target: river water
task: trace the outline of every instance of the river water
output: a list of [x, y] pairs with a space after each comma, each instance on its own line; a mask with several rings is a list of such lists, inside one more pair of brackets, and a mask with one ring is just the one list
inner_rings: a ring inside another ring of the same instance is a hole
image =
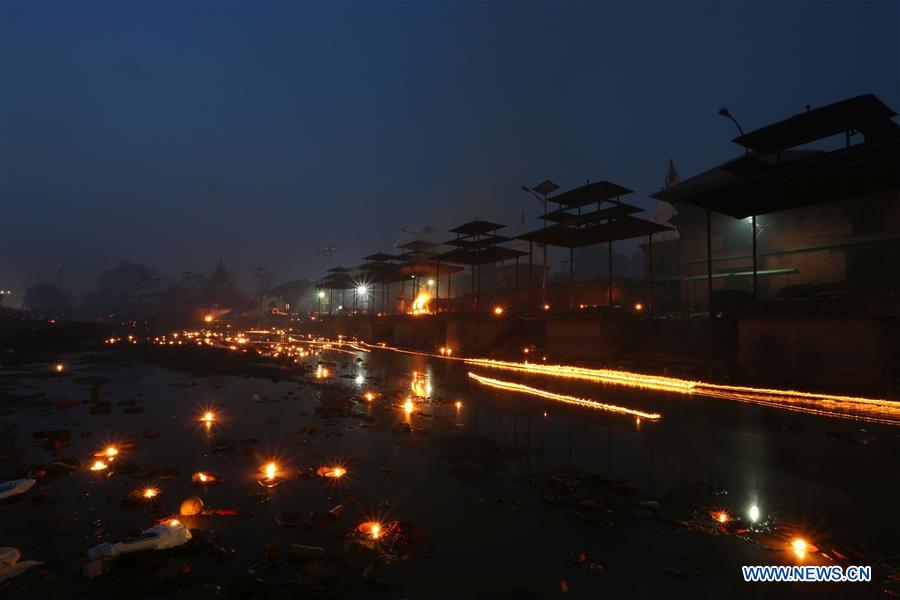
[[[715, 509], [740, 517], [752, 504], [823, 550], [863, 549], [865, 558], [850, 563], [869, 564], [898, 552], [895, 490], [900, 477], [900, 447], [896, 428], [784, 411], [723, 400], [497, 371], [458, 362], [381, 350], [351, 354], [325, 351], [299, 365], [272, 367], [273, 377], [194, 376], [136, 359], [109, 362], [92, 355], [69, 355], [63, 376], [48, 375], [47, 364], [3, 373], [8, 396], [1, 404], [2, 476], [13, 477], [26, 465], [46, 464], [59, 457], [78, 457], [88, 465], [106, 445], [136, 442], [104, 471], [81, 470], [64, 477], [42, 479], [27, 495], [0, 503], [0, 546], [19, 547], [24, 557], [47, 563], [1, 585], [10, 596], [69, 597], [103, 595], [304, 597], [311, 589], [294, 583], [268, 588], [250, 586], [246, 573], [252, 565], [285, 565], [290, 543], [320, 546], [339, 562], [332, 586], [346, 597], [421, 598], [591, 598], [610, 593], [638, 598], [668, 596], [827, 596], [881, 596], [880, 584], [744, 584], [739, 569], [742, 564], [831, 564], [830, 559], [811, 552], [802, 561], [786, 550], [787, 538], [768, 536], [763, 548], [726, 529], [698, 531], [682, 522]], [[150, 526], [189, 496], [200, 496], [208, 508], [237, 509], [248, 515], [183, 517], [198, 539], [219, 548], [177, 552], [162, 559], [114, 563], [108, 574], [90, 580], [80, 574], [87, 548]], [[373, 551], [346, 549], [359, 522], [371, 520], [412, 522], [428, 537], [407, 560], [376, 561]], [[486, 387], [470, 378], [468, 372], [663, 415], [656, 422]], [[594, 503], [559, 502], [558, 491], [538, 484], [545, 474], [590, 474], [606, 488]], [[69, 430], [68, 443], [48, 448], [31, 443], [35, 430]], [[146, 484], [160, 489], [159, 500], [126, 507], [121, 499]], [[285, 481], [272, 489], [260, 486], [260, 466], [274, 460]], [[315, 514], [312, 525], [292, 529], [277, 524], [278, 515]], [[201, 489], [190, 481], [196, 471], [214, 472], [224, 478], [222, 484]], [[336, 483], [308, 473], [328, 465], [343, 465], [348, 473]], [[310, 370], [320, 359], [332, 362], [330, 376], [318, 380]], [[368, 584], [361, 571], [372, 562], [381, 584]], [[130, 471], [150, 467], [160, 469], [147, 483]], [[111, 402], [110, 414], [90, 414], [93, 402]], [[205, 409], [215, 410], [216, 422], [207, 428], [198, 419]], [[338, 518], [317, 518], [339, 504], [346, 508]], [[71, 408], [56, 408], [59, 398], [76, 400]], [[327, 416], [320, 407], [337, 405], [341, 409]], [[217, 452], [227, 441], [234, 442], [234, 451]], [[661, 502], [662, 510], [643, 505], [647, 500]]]

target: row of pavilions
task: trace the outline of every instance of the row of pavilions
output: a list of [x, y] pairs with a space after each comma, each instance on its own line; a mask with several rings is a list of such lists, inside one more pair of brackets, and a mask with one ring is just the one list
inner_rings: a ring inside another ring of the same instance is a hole
[[[573, 252], [577, 248], [607, 244], [609, 260], [607, 305], [613, 307], [612, 244], [619, 241], [642, 237], [647, 255], [645, 279], [648, 311], [653, 311], [653, 237], [671, 227], [635, 216], [641, 209], [620, 200], [633, 190], [604, 180], [559, 193], [557, 184], [547, 181], [527, 190], [544, 200], [543, 227], [511, 238], [498, 233], [505, 226], [476, 219], [449, 230], [455, 236], [442, 244], [416, 240], [400, 246], [398, 254], [376, 253], [366, 257], [358, 268], [333, 267], [317, 285], [320, 301], [328, 297], [328, 313], [335, 307], [335, 294], [341, 294], [340, 306], [350, 308], [345, 295], [350, 290], [352, 306], [372, 312], [409, 312], [410, 307], [390, 302], [394, 292], [412, 302], [418, 295], [422, 281], [433, 285], [434, 307], [440, 310], [485, 309], [479, 305], [481, 267], [511, 262], [516, 265], [512, 309], [531, 312], [543, 308], [538, 284], [546, 285], [546, 259], [539, 265], [540, 277], [534, 277], [534, 249], [554, 246], [569, 249], [570, 281], [574, 278]], [[750, 222], [752, 293], [756, 299], [758, 278], [757, 217], [797, 208], [900, 190], [900, 127], [893, 120], [895, 112], [870, 93], [808, 110], [745, 134], [738, 124], [741, 135], [731, 140], [743, 148], [743, 155], [651, 195], [676, 207], [690, 205], [705, 211], [707, 300], [713, 317], [713, 280], [720, 275], [713, 272], [711, 212]], [[470, 273], [469, 291], [452, 290], [453, 274], [466, 270]], [[844, 143], [835, 149], [809, 150], [810, 143], [841, 137]], [[523, 282], [518, 267], [524, 260], [529, 265]], [[513, 241], [521, 247], [527, 242], [528, 251], [511, 247]], [[719, 113], [734, 120], [725, 108]]]
[[[608, 305], [613, 306], [613, 289], [612, 246], [614, 242], [635, 238], [646, 238], [648, 250], [652, 258], [653, 235], [668, 230], [667, 226], [634, 216], [644, 209], [621, 201], [632, 190], [608, 181], [590, 183], [551, 196], [559, 187], [545, 180], [533, 189], [544, 202], [543, 227], [511, 238], [500, 233], [506, 225], [477, 219], [448, 230], [454, 236], [441, 243], [417, 239], [398, 246], [399, 253], [391, 254], [380, 252], [364, 257], [364, 263], [353, 269], [341, 266], [332, 267], [316, 285], [320, 311], [399, 313], [452, 310], [479, 310], [483, 266], [504, 264], [514, 267], [513, 289], [509, 290], [510, 306], [502, 307], [522, 311], [534, 311], [544, 306], [541, 291], [546, 275], [546, 259], [535, 268], [535, 250], [550, 246], [569, 249], [569, 280], [574, 280], [574, 252], [576, 248], [606, 244], [609, 250]], [[453, 275], [468, 270], [468, 289], [453, 289]], [[651, 266], [647, 279], [649, 307], [652, 311], [653, 279]], [[427, 308], [421, 304], [424, 296], [428, 298]], [[522, 249], [527, 242], [528, 251], [510, 246], [517, 245]], [[523, 276], [520, 266], [527, 267]]]

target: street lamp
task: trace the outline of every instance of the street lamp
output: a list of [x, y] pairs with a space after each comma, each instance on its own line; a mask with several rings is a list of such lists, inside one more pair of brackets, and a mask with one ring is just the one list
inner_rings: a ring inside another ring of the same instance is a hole
[[[356, 289], [357, 295], [363, 298], [363, 302], [367, 299], [368, 293], [368, 287], [364, 284], [360, 284]], [[364, 310], [362, 303], [360, 306], [360, 310]]]
[[[740, 136], [744, 136], [744, 131], [739, 123], [726, 107], [722, 107], [724, 108], [719, 109], [718, 114], [731, 120], [739, 131]], [[745, 154], [749, 153], [749, 149], [745, 146]]]
[[[544, 213], [543, 220], [545, 230], [547, 226], [547, 220], [546, 215], [548, 211], [547, 204], [547, 196], [553, 192], [559, 189], [559, 185], [549, 179], [541, 182], [533, 188], [523, 185], [521, 187], [522, 191], [529, 193], [536, 198], [539, 202], [543, 204]], [[541, 303], [546, 303], [546, 293], [548, 270], [548, 255], [547, 244], [543, 244], [543, 263], [542, 268], [544, 272], [542, 279], [542, 294]]]

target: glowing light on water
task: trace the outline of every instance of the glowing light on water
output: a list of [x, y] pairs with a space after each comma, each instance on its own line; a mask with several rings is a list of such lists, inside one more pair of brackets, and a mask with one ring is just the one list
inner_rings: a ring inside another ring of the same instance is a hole
[[585, 399], [551, 392], [531, 387], [521, 384], [484, 377], [470, 372], [469, 377], [487, 386], [510, 391], [525, 393], [565, 403], [606, 411], [637, 416], [651, 420], [658, 420], [663, 416], [658, 413], [652, 413], [604, 403], [593, 400]]
[[791, 548], [794, 553], [797, 557], [802, 559], [806, 556], [808, 549], [808, 544], [804, 539], [800, 538], [796, 538], [791, 541]]
[[413, 404], [411, 400], [412, 399], [407, 399], [404, 405], [404, 409], [407, 415], [410, 415], [413, 411]]
[[559, 365], [552, 365], [482, 359], [464, 359], [467, 363], [488, 368], [583, 380], [606, 384], [626, 386], [682, 394], [694, 394], [817, 415], [895, 425], [900, 425], [900, 401], [775, 389], [727, 385], [607, 369], [599, 369]]
[[751, 522], [755, 523], [759, 520], [760, 516], [760, 510], [758, 506], [754, 504], [750, 507], [748, 512], [748, 516]]

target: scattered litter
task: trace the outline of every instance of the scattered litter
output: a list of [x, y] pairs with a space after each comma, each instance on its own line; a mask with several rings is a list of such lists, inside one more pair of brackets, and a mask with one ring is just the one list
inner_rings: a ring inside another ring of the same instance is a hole
[[0, 547], [0, 584], [7, 579], [21, 574], [33, 566], [37, 566], [44, 563], [32, 560], [24, 561], [20, 561], [21, 553], [17, 548], [7, 547]]
[[32, 433], [32, 440], [34, 444], [48, 450], [57, 450], [69, 445], [71, 435], [71, 431], [66, 429], [60, 429], [58, 430], [36, 431]]
[[297, 573], [296, 581], [304, 591], [314, 596], [321, 597], [336, 597], [344, 593], [348, 586], [348, 570], [336, 561], [328, 560], [318, 560], [305, 563]]
[[91, 560], [114, 558], [122, 554], [148, 550], [167, 550], [184, 544], [192, 538], [190, 531], [183, 523], [175, 518], [140, 532], [140, 535], [117, 542], [100, 544], [89, 549], [88, 555]]
[[602, 564], [601, 564], [588, 554], [582, 552], [574, 556], [576, 562], [591, 574], [594, 575], [602, 574], [605, 570]]
[[0, 500], [23, 494], [29, 490], [35, 485], [36, 481], [35, 479], [27, 478], [23, 478], [0, 483]]
[[179, 513], [184, 516], [191, 516], [199, 514], [203, 511], [204, 504], [202, 499], [195, 496], [184, 499], [180, 506]]
[[288, 555], [292, 558], [300, 560], [306, 560], [320, 558], [325, 555], [325, 550], [323, 547], [304, 545], [295, 543], [291, 543], [288, 549]]

